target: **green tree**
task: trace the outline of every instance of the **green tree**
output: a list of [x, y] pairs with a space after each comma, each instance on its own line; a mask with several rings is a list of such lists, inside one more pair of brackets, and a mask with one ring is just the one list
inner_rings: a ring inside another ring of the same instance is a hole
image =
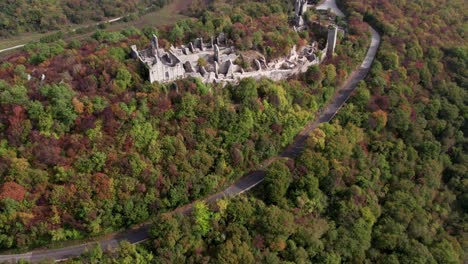
[[29, 100], [26, 87], [22, 86], [11, 86], [9, 85], [5, 82], [0, 80], [0, 105], [4, 105], [8, 104], [15, 105], [22, 105], [24, 106], [28, 104]]
[[257, 86], [255, 80], [250, 78], [245, 79], [241, 80], [238, 86], [230, 86], [230, 91], [235, 102], [241, 103], [245, 103], [253, 99], [256, 99], [258, 96], [257, 90]]
[[75, 93], [68, 85], [64, 84], [60, 84], [56, 85], [47, 85], [40, 88], [41, 94], [46, 97], [49, 101], [50, 105], [46, 108], [46, 112], [50, 112], [54, 120], [59, 122], [61, 128], [58, 132], [65, 132], [69, 130], [74, 123], [77, 115], [73, 106], [72, 100], [75, 95]]
[[169, 34], [169, 40], [172, 42], [177, 42], [175, 43], [182, 41], [182, 38], [183, 40], [185, 34], [183, 28], [176, 24], [172, 29]]
[[194, 203], [193, 215], [195, 224], [194, 230], [198, 235], [203, 236], [204, 236], [210, 231], [211, 227], [211, 220], [212, 214], [205, 203], [199, 201]]
[[130, 72], [127, 69], [123, 68], [119, 68], [117, 72], [115, 80], [115, 84], [120, 88], [119, 91], [122, 91], [128, 88], [132, 83], [132, 76]]
[[276, 204], [280, 202], [284, 198], [286, 193], [288, 190], [289, 186], [292, 181], [290, 172], [288, 167], [281, 161], [276, 161], [269, 166], [266, 173], [264, 182], [265, 190], [265, 196], [268, 202]]
[[314, 66], [309, 67], [305, 75], [305, 79], [307, 83], [313, 85], [314, 88], [318, 88], [321, 84], [324, 77], [324, 75], [320, 69], [321, 68], [317, 65], [312, 65]]
[[258, 232], [265, 236], [266, 241], [270, 248], [275, 251], [279, 251], [283, 250], [286, 245], [286, 241], [294, 232], [296, 228], [293, 215], [289, 212], [281, 209], [275, 206], [270, 206], [265, 208], [258, 220], [259, 224]]
[[329, 64], [324, 67], [324, 74], [325, 78], [323, 80], [323, 85], [324, 87], [331, 86], [333, 87], [337, 81], [336, 78], [337, 77], [336, 68], [333, 64]]
[[84, 253], [84, 258], [85, 258], [92, 264], [94, 264], [101, 263], [101, 262], [103, 258], [103, 252], [100, 245], [98, 244], [96, 244], [96, 245]]
[[444, 239], [441, 242], [435, 243], [433, 247], [431, 249], [432, 254], [438, 263], [444, 263], [453, 264], [460, 263], [461, 261], [460, 255], [455, 250], [452, 244], [448, 240]]
[[119, 246], [117, 250], [117, 256], [116, 261], [117, 259], [119, 263], [126, 264], [143, 264], [150, 263], [153, 259], [153, 254], [144, 249], [143, 248], [130, 243], [127, 241], [123, 241], [119, 243]]

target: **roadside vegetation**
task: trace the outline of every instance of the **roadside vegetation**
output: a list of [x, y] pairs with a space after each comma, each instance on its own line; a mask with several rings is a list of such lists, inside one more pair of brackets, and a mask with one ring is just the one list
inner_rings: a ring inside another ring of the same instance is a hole
[[[185, 19], [170, 27], [137, 29], [131, 28], [119, 32], [97, 31], [87, 40], [66, 42], [54, 39], [27, 45], [24, 51], [14, 54], [0, 64], [0, 245], [2, 249], [22, 249], [69, 240], [98, 236], [147, 221], [153, 216], [210, 194], [234, 181], [265, 159], [278, 153], [333, 95], [336, 88], [360, 61], [369, 43], [367, 30], [361, 22], [350, 24], [349, 34], [340, 37], [336, 59], [312, 68], [302, 76], [283, 82], [244, 80], [237, 85], [205, 85], [198, 80], [188, 79], [166, 85], [149, 84], [141, 65], [130, 57], [130, 45], [147, 46], [152, 33], [159, 34], [161, 47], [174, 43], [183, 43], [196, 37], [225, 32], [234, 45], [242, 50], [253, 49], [264, 53], [271, 59], [287, 54], [295, 43], [304, 45], [314, 38], [322, 39], [326, 31], [315, 27], [314, 31], [298, 34], [289, 27], [290, 6], [282, 1], [236, 3], [235, 8], [222, 3], [202, 13], [199, 19]], [[211, 217], [205, 218], [201, 233], [209, 234]]]
[[[138, 247], [139, 253], [124, 256], [133, 259], [140, 255], [151, 258], [153, 262], [234, 263], [420, 263], [462, 263], [466, 261], [467, 241], [466, 229], [468, 205], [466, 125], [467, 101], [466, 86], [468, 55], [464, 33], [463, 1], [424, 1], [408, 3], [404, 1], [370, 1], [350, 0], [343, 3], [343, 10], [355, 17], [367, 20], [378, 28], [383, 36], [383, 42], [369, 75], [331, 124], [326, 124], [313, 132], [301, 157], [293, 161], [278, 161], [269, 167], [265, 182], [250, 195], [218, 203], [216, 211], [200, 204], [190, 217], [161, 215], [154, 223], [152, 239], [147, 245]], [[121, 261], [121, 255], [88, 255], [82, 261]]]

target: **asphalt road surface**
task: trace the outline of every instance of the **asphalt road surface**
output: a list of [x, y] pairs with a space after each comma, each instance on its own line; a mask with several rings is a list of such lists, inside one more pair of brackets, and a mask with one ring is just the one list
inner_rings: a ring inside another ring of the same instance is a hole
[[[336, 114], [346, 102], [352, 93], [356, 88], [359, 81], [363, 80], [369, 71], [380, 44], [380, 34], [371, 27], [372, 41], [365, 58], [360, 67], [355, 70], [338, 90], [335, 96], [316, 119], [308, 123], [300, 133], [295, 138], [292, 144], [288, 147], [277, 157], [264, 161], [260, 166], [264, 168], [271, 164], [275, 160], [281, 158], [294, 158], [301, 154], [304, 148], [304, 144], [309, 134], [322, 123], [329, 122]], [[81, 255], [87, 248], [91, 248], [99, 243], [104, 250], [116, 248], [120, 241], [125, 240], [131, 243], [139, 243], [148, 239], [149, 233], [149, 225], [144, 225], [140, 227], [123, 232], [96, 242], [88, 243], [59, 249], [43, 250], [38, 250], [23, 254], [9, 255], [0, 255], [0, 262], [14, 263], [21, 259], [23, 259], [33, 262], [37, 262], [44, 259], [49, 259], [57, 261]], [[212, 203], [222, 198], [235, 196], [243, 193], [251, 189], [259, 184], [264, 180], [265, 174], [265, 170], [256, 170], [247, 174], [234, 184], [224, 190], [205, 199], [206, 203]], [[175, 210], [174, 212], [185, 214], [189, 213], [192, 208], [192, 204], [188, 204]], [[332, 9], [336, 14], [341, 15], [341, 11], [338, 13], [333, 7]], [[328, 0], [324, 3], [335, 2], [332, 0]], [[336, 5], [330, 4], [336, 8]]]

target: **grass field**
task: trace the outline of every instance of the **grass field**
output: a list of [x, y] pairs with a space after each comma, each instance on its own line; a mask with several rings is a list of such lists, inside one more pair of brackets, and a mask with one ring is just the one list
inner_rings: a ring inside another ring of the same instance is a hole
[[156, 26], [169, 25], [173, 24], [179, 20], [186, 18], [188, 18], [181, 13], [188, 8], [192, 0], [175, 0], [168, 5], [157, 11], [146, 14], [139, 17], [133, 21], [131, 21], [124, 23], [114, 23], [108, 26], [107, 29], [108, 30], [114, 31], [123, 29], [127, 27], [132, 26], [140, 29], [146, 26]]
[[[157, 11], [151, 12], [141, 16], [132, 21], [126, 22], [118, 21], [110, 24], [105, 30], [116, 31], [132, 26], [137, 28], [141, 28], [145, 26], [157, 26], [174, 24], [176, 22], [181, 19], [186, 18], [186, 16], [180, 14], [189, 7], [192, 1], [193, 0], [173, 0], [170, 4]], [[52, 32], [44, 33], [26, 33], [10, 38], [0, 40], [0, 50], [34, 41], [39, 41], [40, 38], [57, 32], [56, 30]], [[68, 31], [84, 27], [86, 25], [75, 25], [71, 27], [69, 26], [61, 30]], [[66, 38], [66, 40], [79, 39], [90, 34], [84, 34], [78, 35], [78, 34]], [[11, 53], [12, 51], [7, 52]]]
[[19, 45], [27, 43], [33, 41], [38, 40], [43, 36], [46, 34], [36, 33], [25, 33], [18, 36], [15, 36], [11, 38], [5, 39], [0, 40], [0, 50]]

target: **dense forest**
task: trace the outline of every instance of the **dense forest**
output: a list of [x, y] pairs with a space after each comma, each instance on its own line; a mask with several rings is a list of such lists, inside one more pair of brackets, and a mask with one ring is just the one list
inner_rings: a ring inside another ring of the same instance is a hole
[[89, 0], [36, 0], [32, 1], [26, 0], [4, 0], [0, 2], [0, 37], [6, 37], [20, 33], [29, 32], [44, 32], [59, 29], [68, 24], [77, 24], [88, 23], [92, 21], [100, 21], [106, 18], [112, 18], [152, 6], [162, 6], [167, 4], [168, 0], [103, 0], [99, 1]]
[[313, 132], [302, 155], [295, 160], [278, 160], [267, 169], [265, 182], [249, 195], [219, 202], [215, 210], [203, 203], [197, 203], [191, 217], [164, 214], [155, 219], [152, 231], [153, 239], [145, 245], [136, 247], [124, 243], [114, 256], [105, 254], [98, 248], [87, 253], [81, 261], [99, 261], [103, 263], [118, 261], [129, 263], [133, 261], [164, 263], [393, 263], [466, 263], [467, 241], [466, 229], [468, 205], [466, 120], [468, 98], [466, 93], [468, 53], [466, 35], [464, 4], [462, 0], [399, 1], [347, 0], [340, 3], [349, 15], [369, 22], [382, 33], [383, 42], [369, 75], [334, 121]]
[[161, 46], [184, 42], [202, 34], [225, 32], [232, 43], [242, 50], [251, 49], [266, 53], [268, 60], [284, 55], [297, 43], [304, 45], [315, 39], [323, 40], [327, 28], [316, 26], [312, 32], [297, 33], [289, 25], [289, 5], [280, 1], [238, 3], [234, 9], [227, 4], [220, 4], [204, 12], [199, 20], [188, 19], [166, 28], [129, 29], [119, 32], [96, 31], [89, 40], [30, 44], [0, 64], [0, 247], [24, 249], [49, 243], [101, 235], [144, 222], [154, 215], [206, 196], [234, 181], [265, 159], [278, 153], [330, 98], [338, 85], [362, 59], [369, 43], [368, 30], [357, 17], [349, 27], [350, 34], [340, 37], [336, 58], [321, 66], [312, 66], [305, 75], [283, 82], [244, 80], [237, 85], [206, 85], [195, 79], [182, 80], [166, 85], [149, 83], [140, 64], [130, 57], [130, 45], [147, 46], [152, 33], [158, 34]]

